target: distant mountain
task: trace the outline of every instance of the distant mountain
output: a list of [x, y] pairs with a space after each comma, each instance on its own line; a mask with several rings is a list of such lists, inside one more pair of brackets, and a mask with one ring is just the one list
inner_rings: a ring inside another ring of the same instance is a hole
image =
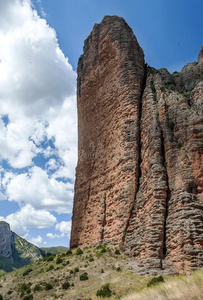
[[50, 254], [58, 254], [66, 251], [70, 248], [67, 247], [60, 246], [56, 247], [47, 247], [39, 248], [47, 254], [47, 255]]
[[30, 243], [24, 239], [20, 237], [15, 233], [10, 230], [10, 226], [8, 223], [1, 221], [0, 224], [0, 270], [5, 270], [3, 271], [9, 272], [24, 265], [26, 265], [35, 262], [43, 257], [47, 256], [47, 253], [36, 246]]

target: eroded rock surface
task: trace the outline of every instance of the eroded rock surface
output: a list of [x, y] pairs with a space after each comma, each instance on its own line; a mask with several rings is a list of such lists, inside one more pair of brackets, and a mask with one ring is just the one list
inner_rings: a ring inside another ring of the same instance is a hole
[[140, 273], [155, 273], [159, 270], [172, 273], [186, 273], [203, 265], [203, 118], [203, 62], [201, 49], [197, 62], [186, 65], [180, 73], [175, 72], [171, 75], [166, 69], [156, 70], [145, 65], [143, 52], [131, 30], [122, 18], [106, 16], [100, 24], [95, 25], [91, 34], [85, 42], [84, 53], [79, 59], [78, 68], [78, 113], [79, 155], [76, 176], [71, 238], [70, 247], [90, 245], [107, 242], [116, 244], [124, 243], [126, 252], [137, 261]]

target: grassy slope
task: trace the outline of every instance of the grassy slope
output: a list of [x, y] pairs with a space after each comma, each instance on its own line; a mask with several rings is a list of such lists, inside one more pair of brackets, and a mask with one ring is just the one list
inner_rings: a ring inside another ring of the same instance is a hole
[[61, 246], [57, 246], [59, 247], [48, 247], [40, 248], [41, 250], [47, 253], [56, 254], [57, 254], [67, 251], [69, 248]]
[[[59, 299], [64, 300], [66, 299], [95, 300], [100, 298], [96, 296], [96, 293], [102, 286], [108, 282], [113, 295], [107, 299], [124, 299], [128, 300], [139, 299], [199, 299], [203, 293], [203, 288], [201, 288], [201, 282], [203, 279], [203, 270], [196, 272], [189, 277], [180, 277], [164, 276], [164, 283], [160, 283], [154, 287], [147, 288], [150, 277], [139, 276], [135, 274], [130, 270], [123, 267], [130, 260], [122, 253], [116, 255], [114, 247], [107, 245], [107, 252], [101, 253], [102, 249], [90, 248], [85, 248], [83, 254], [77, 256], [75, 251], [70, 257], [65, 253], [53, 256], [53, 261], [48, 261], [44, 259], [38, 262], [22, 268], [0, 278], [0, 293], [4, 299], [22, 299], [28, 295], [26, 289], [23, 296], [19, 290], [23, 283], [30, 284], [30, 290], [28, 289], [29, 295], [33, 295], [33, 299], [39, 300], [43, 299]], [[185, 289], [179, 282], [185, 282], [196, 298], [188, 298], [181, 296]], [[169, 286], [167, 293], [161, 291], [159, 295], [154, 298], [149, 298], [153, 290], [157, 290], [165, 285]], [[178, 298], [172, 298], [173, 291], [176, 284], [180, 293]], [[80, 275], [86, 271], [88, 274], [88, 280], [80, 281]], [[62, 284], [68, 281], [71, 286], [66, 290], [62, 289]], [[29, 268], [33, 270], [24, 277], [23, 272]], [[53, 289], [46, 290], [46, 283], [51, 285]], [[57, 264], [57, 260], [60, 257], [63, 261]], [[37, 284], [39, 291], [33, 291]], [[140, 296], [140, 298], [132, 298], [135, 296]], [[80, 269], [77, 273], [75, 268]], [[125, 298], [128, 294], [133, 295]], [[170, 290], [170, 285], [173, 288]], [[147, 290], [147, 297], [145, 294]]]

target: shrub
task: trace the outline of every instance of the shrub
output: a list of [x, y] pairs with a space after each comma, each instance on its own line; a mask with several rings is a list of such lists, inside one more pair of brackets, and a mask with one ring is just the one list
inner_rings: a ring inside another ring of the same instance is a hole
[[54, 287], [50, 284], [48, 283], [45, 283], [45, 290], [50, 290]]
[[155, 277], [150, 280], [147, 285], [147, 287], [151, 287], [151, 286], [156, 284], [160, 282], [164, 282], [163, 276], [160, 275], [159, 277]]
[[92, 258], [91, 256], [89, 259], [89, 262], [93, 262], [94, 260], [93, 256]]
[[107, 251], [105, 247], [103, 247], [101, 251], [101, 253], [105, 253]]
[[101, 289], [96, 292], [96, 296], [103, 297], [111, 297], [112, 292], [109, 287], [109, 286], [108, 282], [107, 284], [103, 285]]
[[51, 256], [47, 257], [46, 261], [47, 259], [47, 262], [50, 262], [54, 260], [55, 256], [53, 255], [52, 254]]
[[79, 268], [77, 266], [74, 270], [74, 274], [75, 273], [79, 272]]
[[22, 299], [25, 300], [32, 300], [33, 298], [33, 294], [32, 296], [31, 294], [26, 296]]
[[80, 280], [83, 281], [90, 279], [88, 277], [88, 276], [87, 272], [84, 273], [80, 275]]
[[70, 286], [69, 282], [67, 281], [63, 283], [62, 286], [63, 290], [67, 290]]
[[32, 270], [32, 268], [30, 268], [26, 269], [23, 273], [23, 276], [25, 276], [29, 274]]
[[3, 300], [3, 298], [1, 294], [0, 295], [0, 300]]
[[66, 255], [68, 256], [72, 255], [72, 251], [69, 249], [68, 251], [67, 249]]
[[56, 264], [59, 264], [63, 262], [63, 260], [59, 257], [57, 257], [56, 262]]
[[7, 295], [11, 295], [13, 292], [14, 291], [10, 290], [7, 292]]
[[73, 270], [70, 270], [70, 274], [73, 274], [74, 273]]
[[54, 265], [50, 265], [46, 270], [47, 272], [54, 269]]
[[40, 285], [38, 284], [35, 285], [33, 290], [35, 291], [33, 292], [40, 291], [42, 289]]
[[84, 253], [83, 252], [79, 247], [76, 251], [76, 255], [80, 255]]
[[117, 272], [120, 272], [121, 270], [120, 266], [119, 268], [118, 266], [116, 269]]
[[120, 252], [117, 248], [115, 251], [116, 256], [117, 255], [121, 253]]
[[19, 288], [20, 293], [21, 292], [24, 292], [28, 290], [30, 288], [31, 284], [32, 283], [25, 284], [27, 283], [23, 283]]

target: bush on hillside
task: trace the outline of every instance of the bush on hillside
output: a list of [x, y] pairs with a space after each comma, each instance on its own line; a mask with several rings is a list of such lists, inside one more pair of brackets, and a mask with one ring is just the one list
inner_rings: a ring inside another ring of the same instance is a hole
[[25, 276], [29, 274], [32, 270], [32, 268], [30, 268], [26, 269], [23, 273], [23, 276]]
[[88, 276], [87, 272], [84, 273], [80, 275], [80, 280], [83, 281], [90, 279], [88, 277]]
[[147, 285], [147, 287], [151, 287], [151, 286], [156, 284], [160, 282], [164, 282], [164, 280], [163, 276], [160, 275], [159, 277], [155, 277], [150, 280]]
[[106, 297], [111, 297], [112, 293], [112, 292], [109, 287], [109, 283], [106, 283], [108, 284], [103, 285], [101, 289], [96, 292], [96, 296], [103, 297], [103, 298]]
[[76, 251], [76, 255], [80, 255], [84, 253], [83, 252], [79, 247]]

